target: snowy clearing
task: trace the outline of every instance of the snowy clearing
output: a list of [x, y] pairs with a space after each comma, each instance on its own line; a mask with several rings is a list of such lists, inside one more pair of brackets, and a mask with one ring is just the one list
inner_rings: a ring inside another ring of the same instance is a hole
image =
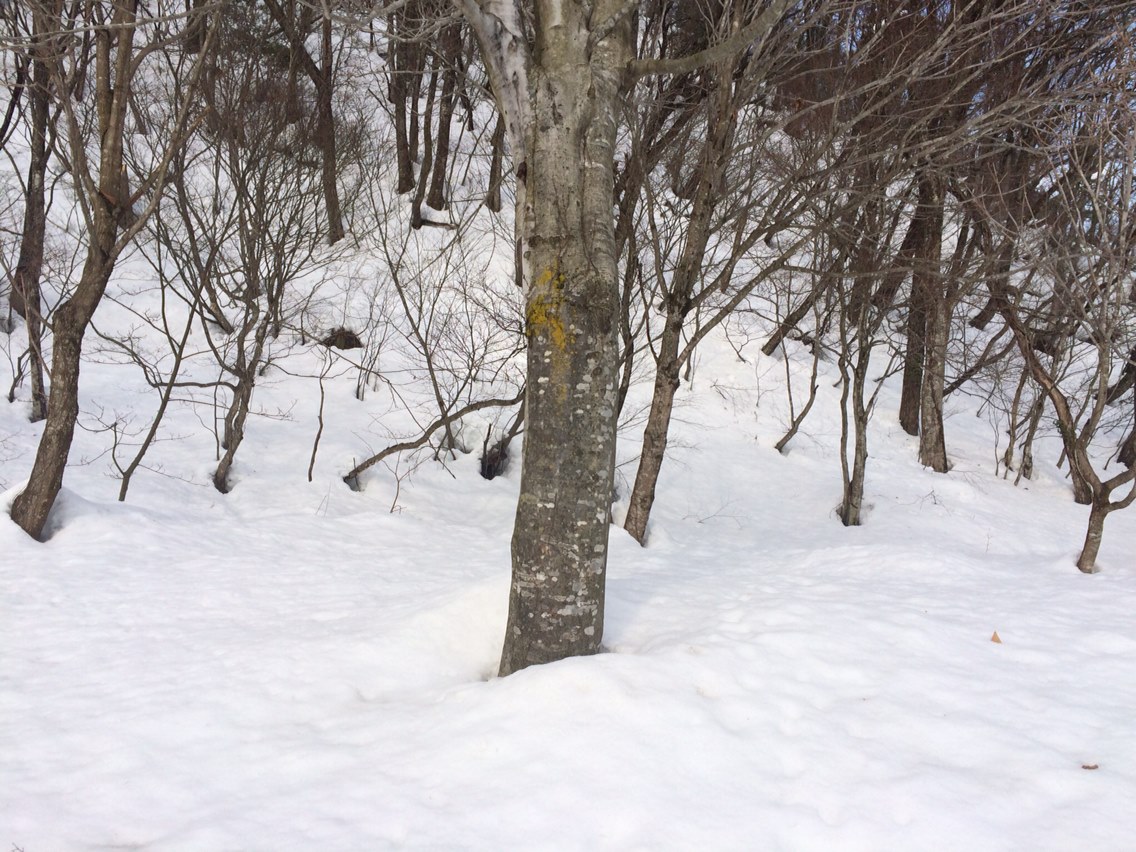
[[[884, 401], [874, 424], [866, 526], [845, 530], [834, 516], [840, 473], [825, 430], [835, 430], [835, 406], [815, 413], [785, 458], [770, 448], [784, 425], [776, 410], [778, 359], [744, 364], [716, 343], [684, 399], [647, 549], [614, 528], [604, 655], [530, 669], [504, 680], [494, 679], [505, 616], [515, 473], [489, 482], [478, 477], [475, 453], [443, 467], [428, 462], [395, 498], [393, 476], [376, 474], [363, 493], [352, 493], [337, 479], [364, 426], [348, 380], [331, 386], [329, 422], [344, 424], [324, 437], [315, 483], [304, 482], [316, 402], [294, 379], [281, 378], [263, 391], [292, 417], [256, 420], [236, 489], [222, 498], [180, 441], [161, 445], [166, 468], [199, 471], [193, 483], [141, 475], [129, 502], [120, 504], [102, 462], [73, 466], [48, 544], [35, 544], [13, 524], [0, 525], [2, 567], [0, 841], [15, 849], [609, 849], [1129, 849], [1135, 835], [1136, 709], [1136, 512], [1110, 518], [1097, 576], [1082, 576], [1073, 566], [1086, 515], [1051, 465], [1025, 489], [993, 477], [986, 424], [963, 412], [948, 423], [957, 467], [946, 476], [923, 471]], [[0, 410], [11, 456], [2, 469], [10, 490], [30, 462], [36, 431], [10, 405]], [[102, 436], [86, 434], [87, 459]]]

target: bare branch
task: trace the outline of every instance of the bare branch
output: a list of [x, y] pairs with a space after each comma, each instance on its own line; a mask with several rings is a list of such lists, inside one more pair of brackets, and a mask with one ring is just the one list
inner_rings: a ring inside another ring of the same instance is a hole
[[705, 49], [684, 57], [635, 60], [629, 64], [628, 69], [631, 75], [636, 78], [651, 75], [674, 75], [687, 73], [728, 59], [750, 45], [765, 38], [792, 4], [793, 0], [776, 0], [768, 6], [749, 24], [737, 30], [725, 40]]

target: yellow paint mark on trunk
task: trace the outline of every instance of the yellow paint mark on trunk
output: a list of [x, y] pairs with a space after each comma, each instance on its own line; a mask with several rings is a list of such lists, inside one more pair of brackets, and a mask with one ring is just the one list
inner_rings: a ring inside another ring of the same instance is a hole
[[549, 379], [560, 402], [565, 402], [568, 398], [570, 369], [569, 335], [564, 316], [565, 307], [564, 290], [565, 277], [554, 264], [543, 271], [534, 281], [526, 312], [526, 330], [530, 340], [540, 340], [548, 342]]

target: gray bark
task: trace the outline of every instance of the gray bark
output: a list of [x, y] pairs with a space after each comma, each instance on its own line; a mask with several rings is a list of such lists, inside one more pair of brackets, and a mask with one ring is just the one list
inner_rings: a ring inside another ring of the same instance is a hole
[[935, 214], [928, 179], [922, 177], [919, 182], [919, 199], [897, 263], [912, 262], [912, 280], [906, 331], [906, 345], [899, 417], [900, 424], [904, 431], [913, 436], [920, 434], [921, 401], [924, 376], [929, 314], [934, 308], [935, 295], [930, 277], [927, 273], [927, 253], [932, 250], [932, 220]]
[[132, 58], [134, 10], [129, 4], [118, 3], [112, 22], [120, 28], [114, 36], [108, 28], [96, 32], [96, 105], [102, 144], [99, 151], [98, 183], [88, 193], [90, 216], [87, 252], [82, 273], [73, 293], [55, 312], [50, 394], [45, 425], [27, 487], [12, 503], [11, 518], [33, 538], [41, 538], [49, 513], [60, 490], [78, 415], [79, 372], [83, 337], [105, 290], [121, 247], [117, 242], [120, 218], [123, 163], [123, 135], [131, 78], [129, 69]]
[[519, 275], [524, 285], [528, 367], [520, 495], [512, 543], [513, 572], [507, 626], [500, 667], [502, 677], [530, 665], [598, 652], [602, 642], [610, 504], [614, 478], [620, 298], [612, 203], [617, 115], [633, 41], [629, 22], [616, 14], [627, 4], [608, 0], [589, 5], [565, 0], [537, 0], [535, 43], [528, 45], [515, 4], [506, 0], [454, 0], [472, 25], [508, 132], [516, 168], [516, 219]]
[[730, 80], [733, 64], [729, 62], [716, 69], [723, 78], [715, 88], [711, 96], [706, 139], [698, 170], [692, 210], [686, 231], [683, 249], [665, 299], [666, 321], [660, 338], [654, 389], [639, 463], [624, 528], [641, 544], [645, 544], [647, 526], [664, 457], [680, 372], [684, 359], [680, 353], [682, 331], [701, 272], [704, 256], [713, 231], [712, 218], [722, 196], [722, 184], [734, 130], [732, 87]]
[[[53, 323], [53, 352], [48, 413], [27, 486], [12, 504], [11, 517], [29, 536], [39, 539], [61, 487], [78, 415], [79, 376], [83, 338], [104, 293], [118, 256], [138, 232], [156, 206], [174, 150], [183, 141], [189, 114], [189, 98], [177, 113], [165, 152], [142, 184], [147, 185], [152, 198], [140, 214], [132, 212], [132, 199], [126, 196], [124, 144], [125, 122], [138, 55], [134, 47], [136, 6], [128, 0], [114, 0], [109, 26], [99, 26], [83, 36], [94, 39], [95, 70], [94, 93], [99, 141], [96, 168], [83, 147], [79, 123], [66, 98], [60, 57], [55, 57], [49, 70], [69, 126], [71, 165], [78, 190], [85, 198], [84, 213], [88, 230], [86, 254], [82, 274], [70, 297], [55, 311]], [[199, 56], [183, 83], [185, 89], [197, 87], [205, 64]], [[208, 53], [215, 33], [215, 25], [207, 31], [201, 54]]]
[[530, 665], [598, 651], [602, 640], [610, 507], [615, 461], [619, 290], [612, 199], [616, 122], [619, 94], [630, 53], [631, 32], [624, 21], [597, 44], [590, 45], [590, 20], [607, 21], [622, 3], [599, 2], [590, 16], [581, 3], [547, 1], [537, 4], [539, 25], [529, 82], [533, 122], [526, 129], [526, 167], [522, 172], [531, 211], [526, 251], [530, 275], [525, 299], [528, 371], [521, 487], [512, 544], [513, 572], [508, 620], [500, 670], [504, 676]]
[[[28, 93], [30, 130], [29, 162], [22, 235], [18, 260], [12, 281], [11, 308], [25, 319], [29, 350], [29, 370], [31, 389], [31, 422], [38, 422], [47, 416], [47, 394], [43, 378], [43, 327], [41, 283], [46, 227], [46, 199], [45, 182], [48, 159], [49, 90], [50, 80], [45, 54], [50, 50], [48, 23], [43, 12], [33, 13], [34, 29], [29, 61], [31, 65], [30, 84]], [[60, 10], [57, 6], [52, 8], [54, 19], [58, 19]]]
[[949, 461], [946, 453], [943, 408], [947, 349], [953, 300], [941, 271], [941, 252], [943, 232], [943, 216], [944, 193], [941, 180], [933, 175], [925, 179], [928, 186], [926, 193], [929, 209], [927, 238], [917, 262], [916, 273], [927, 280], [924, 289], [930, 296], [927, 302], [923, 337], [924, 349], [923, 374], [919, 397], [920, 406], [919, 453], [920, 462], [938, 472], [949, 471]]
[[684, 314], [677, 312], [668, 316], [661, 338], [653, 394], [643, 438], [643, 445], [634, 485], [629, 501], [624, 527], [641, 545], [645, 545], [647, 525], [655, 497], [657, 482], [665, 455], [676, 393], [680, 383], [679, 376], [681, 361], [678, 356]]
[[1091, 509], [1085, 540], [1080, 554], [1077, 561], [1077, 567], [1083, 573], [1097, 573], [1096, 561], [1103, 538], [1103, 529], [1105, 520], [1109, 512], [1109, 506], [1094, 503]]

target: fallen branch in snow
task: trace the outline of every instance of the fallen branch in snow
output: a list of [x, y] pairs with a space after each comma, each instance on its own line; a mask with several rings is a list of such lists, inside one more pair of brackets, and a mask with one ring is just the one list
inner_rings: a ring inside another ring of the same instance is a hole
[[344, 482], [354, 491], [361, 490], [358, 480], [359, 475], [371, 467], [394, 454], [419, 448], [427, 444], [435, 432], [471, 413], [490, 407], [507, 407], [522, 402], [524, 398], [524, 388], [513, 399], [487, 399], [474, 402], [433, 422], [420, 437], [392, 445], [355, 466], [350, 472], [343, 477]]

